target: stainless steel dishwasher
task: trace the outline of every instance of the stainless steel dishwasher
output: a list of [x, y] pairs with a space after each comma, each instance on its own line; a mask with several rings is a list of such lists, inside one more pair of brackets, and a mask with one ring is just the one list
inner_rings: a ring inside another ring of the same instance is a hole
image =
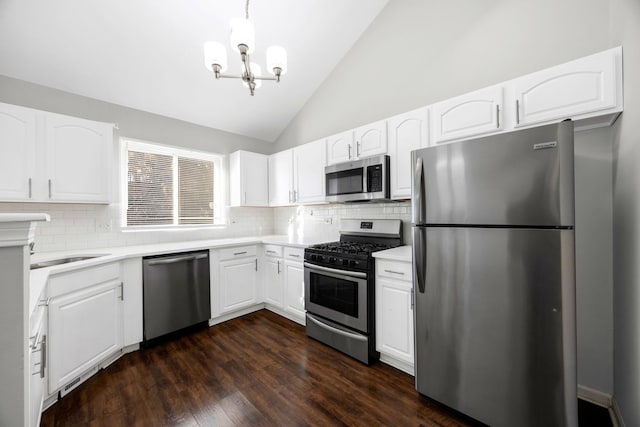
[[153, 256], [143, 258], [143, 326], [145, 342], [157, 337], [206, 321], [210, 318], [210, 284], [209, 251], [196, 251], [192, 252]]

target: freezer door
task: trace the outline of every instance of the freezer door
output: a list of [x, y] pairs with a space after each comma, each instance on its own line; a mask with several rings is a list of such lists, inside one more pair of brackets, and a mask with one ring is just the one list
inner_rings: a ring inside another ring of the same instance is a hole
[[[491, 426], [577, 426], [574, 236], [573, 230], [553, 230], [474, 228], [414, 227], [414, 243], [424, 241], [427, 245], [414, 253], [426, 261], [423, 270], [423, 281], [414, 276], [416, 360], [416, 387], [419, 392]], [[424, 293], [418, 286], [424, 282]]]
[[412, 152], [413, 166], [412, 220], [414, 224], [465, 224], [488, 225], [543, 226], [574, 226], [574, 177], [573, 122], [568, 122], [513, 132], [467, 141], [426, 148]]

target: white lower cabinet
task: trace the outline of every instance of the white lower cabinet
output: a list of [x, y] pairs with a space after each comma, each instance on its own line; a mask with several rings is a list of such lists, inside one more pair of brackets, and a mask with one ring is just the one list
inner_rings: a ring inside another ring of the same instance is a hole
[[48, 305], [48, 338], [47, 342], [48, 360], [48, 390], [50, 394], [58, 390], [67, 391], [78, 383], [82, 375], [122, 349], [123, 345], [123, 284], [119, 277], [119, 264], [109, 264], [104, 266], [86, 269], [52, 278], [49, 284], [50, 301]]
[[304, 324], [305, 320], [304, 295], [304, 269], [302, 260], [303, 258], [303, 249], [291, 248], [285, 248], [285, 259], [284, 263], [285, 283], [285, 311], [290, 314], [292, 319]]
[[258, 288], [258, 261], [255, 245], [229, 248], [219, 250], [218, 257], [219, 261], [217, 279], [217, 283], [219, 287], [219, 314], [227, 314], [245, 308], [250, 307], [260, 302]]
[[282, 247], [273, 245], [264, 245], [264, 272], [263, 277], [264, 281], [265, 303], [269, 306], [280, 309], [284, 308], [284, 275], [283, 271], [284, 267], [284, 262], [282, 258]]
[[29, 425], [32, 426], [39, 426], [43, 404], [43, 400], [45, 395], [47, 340], [47, 336], [46, 319], [41, 306], [31, 318], [36, 321], [31, 325], [31, 333], [29, 342], [30, 350], [30, 365], [29, 404]]
[[376, 348], [381, 354], [381, 360], [410, 374], [414, 374], [414, 340], [412, 290], [412, 264], [408, 262], [395, 261], [380, 259], [376, 259]]

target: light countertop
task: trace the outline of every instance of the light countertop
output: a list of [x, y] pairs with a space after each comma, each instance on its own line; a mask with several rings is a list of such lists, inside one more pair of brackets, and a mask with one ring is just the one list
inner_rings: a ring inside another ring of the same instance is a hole
[[399, 261], [408, 262], [412, 262], [412, 254], [411, 245], [405, 245], [394, 248], [380, 251], [372, 253], [373, 257], [378, 258]]
[[55, 252], [37, 253], [31, 256], [30, 262], [34, 263], [69, 257], [99, 255], [96, 258], [32, 270], [30, 274], [30, 313], [33, 311], [50, 275], [58, 274], [129, 258], [206, 249], [215, 249], [240, 245], [269, 244], [302, 248], [321, 242], [308, 239], [291, 238], [285, 235], [269, 235], [267, 236], [259, 236], [179, 242], [165, 243], [107, 248], [85, 249]]

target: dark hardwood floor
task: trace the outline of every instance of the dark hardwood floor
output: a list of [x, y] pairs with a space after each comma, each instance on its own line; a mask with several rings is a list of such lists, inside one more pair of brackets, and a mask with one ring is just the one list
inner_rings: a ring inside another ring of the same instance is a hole
[[[320, 426], [472, 426], [473, 421], [421, 396], [415, 391], [412, 377], [382, 363], [368, 367], [327, 346], [306, 337], [303, 327], [270, 312], [263, 310], [225, 323], [169, 339], [125, 356], [97, 374], [43, 413], [41, 426], [303, 426], [307, 425]], [[607, 410], [580, 400], [579, 411], [580, 427], [597, 427], [612, 426]]]
[[43, 413], [42, 426], [243, 426], [366, 425], [467, 426], [473, 424], [467, 419], [433, 403], [415, 392], [412, 377], [382, 363], [368, 367], [320, 343], [306, 337], [303, 327], [262, 309], [258, 312], [143, 349], [125, 356], [97, 374]]

